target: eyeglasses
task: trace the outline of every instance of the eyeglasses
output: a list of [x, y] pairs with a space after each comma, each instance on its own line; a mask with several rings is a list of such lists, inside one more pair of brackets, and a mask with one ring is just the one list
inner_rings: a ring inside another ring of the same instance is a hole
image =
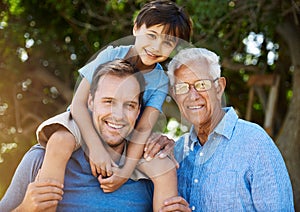
[[188, 93], [192, 85], [197, 91], [201, 92], [208, 91], [210, 88], [211, 90], [212, 83], [213, 83], [219, 79], [220, 78], [217, 78], [213, 80], [207, 79], [199, 80], [194, 83], [195, 84], [190, 84], [185, 82], [181, 83], [178, 83], [174, 85], [174, 91], [176, 95], [184, 94]]

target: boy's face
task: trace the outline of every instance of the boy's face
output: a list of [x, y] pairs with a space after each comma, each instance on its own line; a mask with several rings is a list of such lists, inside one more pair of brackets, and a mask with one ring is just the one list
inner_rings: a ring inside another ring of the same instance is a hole
[[89, 108], [92, 112], [93, 123], [95, 128], [105, 143], [106, 142], [111, 148], [123, 147], [124, 142], [124, 138], [128, 136], [133, 129], [140, 110], [139, 100], [140, 88], [136, 78], [132, 76], [120, 77], [108, 74], [106, 74], [99, 79], [97, 90], [93, 99], [91, 95], [89, 97], [88, 104]]
[[148, 28], [143, 24], [140, 28], [134, 27], [133, 32], [134, 36], [136, 36], [135, 48], [141, 59], [144, 65], [149, 66], [153, 65], [153, 64], [165, 61], [169, 57], [171, 53], [177, 45], [177, 39], [172, 36], [164, 34], [164, 25], [155, 25]]

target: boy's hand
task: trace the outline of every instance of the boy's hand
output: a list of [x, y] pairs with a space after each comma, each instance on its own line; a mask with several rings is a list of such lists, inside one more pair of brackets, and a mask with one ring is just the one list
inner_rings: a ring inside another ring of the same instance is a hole
[[173, 211], [184, 212], [189, 212], [193, 211], [189, 208], [189, 205], [187, 201], [183, 198], [179, 196], [177, 196], [168, 199], [164, 201], [164, 206], [158, 211], [161, 212], [169, 212]]
[[112, 175], [113, 174], [112, 170], [112, 166], [117, 166], [112, 159], [105, 149], [97, 149], [97, 147], [94, 147], [90, 152], [89, 157], [89, 161], [91, 169], [93, 176], [97, 177], [100, 175], [104, 177], [108, 177]]
[[144, 158], [148, 161], [152, 159], [156, 156], [157, 156], [160, 158], [164, 158], [171, 153], [175, 144], [174, 140], [172, 139], [167, 138], [169, 137], [156, 133], [154, 133], [150, 135], [145, 146], [144, 151]]
[[98, 180], [100, 184], [101, 189], [105, 192], [112, 192], [116, 190], [124, 184], [129, 178], [128, 174], [124, 173], [124, 170], [117, 168], [113, 167], [113, 175], [107, 178], [104, 178], [100, 175], [98, 178]]

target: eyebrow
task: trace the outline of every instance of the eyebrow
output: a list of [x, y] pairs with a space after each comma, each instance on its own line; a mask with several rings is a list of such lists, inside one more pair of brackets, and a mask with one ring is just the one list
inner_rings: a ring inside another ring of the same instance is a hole
[[126, 101], [126, 103], [131, 103], [132, 104], [139, 105], [139, 102], [138, 101], [130, 100], [131, 101]]
[[153, 33], [158, 34], [160, 33], [158, 33], [154, 30], [149, 29], [147, 30]]

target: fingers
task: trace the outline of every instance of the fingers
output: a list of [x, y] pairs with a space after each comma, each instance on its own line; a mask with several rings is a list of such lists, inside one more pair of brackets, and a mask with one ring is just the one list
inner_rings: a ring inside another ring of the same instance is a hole
[[159, 139], [161, 135], [157, 133], [152, 133], [148, 138], [146, 143], [145, 146], [144, 151], [146, 152], [150, 151], [148, 150], [151, 149], [154, 144], [154, 142], [155, 142]]
[[94, 177], [97, 177], [98, 176], [98, 172], [96, 167], [94, 163], [90, 160], [89, 162], [90, 162], [91, 171]]
[[160, 153], [159, 156], [160, 158], [164, 158], [165, 157], [171, 153], [174, 147], [175, 143], [176, 142], [172, 139], [167, 138], [169, 137], [164, 136], [162, 140], [161, 148], [162, 148]]
[[101, 175], [99, 175], [98, 180], [100, 184], [100, 188], [106, 193], [115, 191], [113, 189], [113, 181], [112, 177], [107, 178], [103, 178]]
[[176, 211], [187, 212], [191, 212], [191, 208], [190, 210], [189, 205], [185, 199], [179, 196], [177, 196], [168, 199], [164, 201], [164, 206], [158, 211], [161, 212]]
[[102, 164], [100, 168], [98, 166], [97, 169], [98, 174], [102, 175], [103, 177], [107, 177], [106, 167], [107, 166], [105, 165], [110, 166], [110, 164], [106, 164], [106, 165], [102, 163]]
[[63, 192], [62, 188], [63, 186], [58, 182], [54, 180], [50, 179], [43, 179], [40, 181], [35, 181], [29, 184], [26, 191], [23, 201], [21, 204], [21, 208], [23, 208], [25, 212], [26, 211], [42, 211], [48, 208], [56, 206], [58, 203], [62, 198]]
[[113, 174], [112, 169], [112, 165], [110, 164], [106, 164], [106, 171], [107, 177], [111, 176]]
[[156, 155], [162, 158], [166, 157], [173, 148], [174, 146], [174, 140], [170, 139], [166, 136], [162, 135], [157, 135], [157, 134], [150, 137], [145, 149], [146, 150], [144, 154], [145, 159], [148, 161], [155, 157]]
[[112, 169], [112, 165], [117, 166], [114, 162], [113, 164], [107, 163], [102, 163], [101, 166], [98, 166], [90, 160], [91, 171], [94, 177], [98, 177], [98, 175], [102, 175], [103, 177], [107, 177], [112, 175], [113, 174]]
[[[104, 177], [100, 175], [98, 178], [98, 180], [100, 184], [100, 188], [105, 192], [112, 192], [116, 190], [121, 186], [127, 181], [127, 178], [121, 177], [121, 176], [114, 173], [111, 177], [105, 178]], [[115, 167], [114, 169], [116, 169]]]

